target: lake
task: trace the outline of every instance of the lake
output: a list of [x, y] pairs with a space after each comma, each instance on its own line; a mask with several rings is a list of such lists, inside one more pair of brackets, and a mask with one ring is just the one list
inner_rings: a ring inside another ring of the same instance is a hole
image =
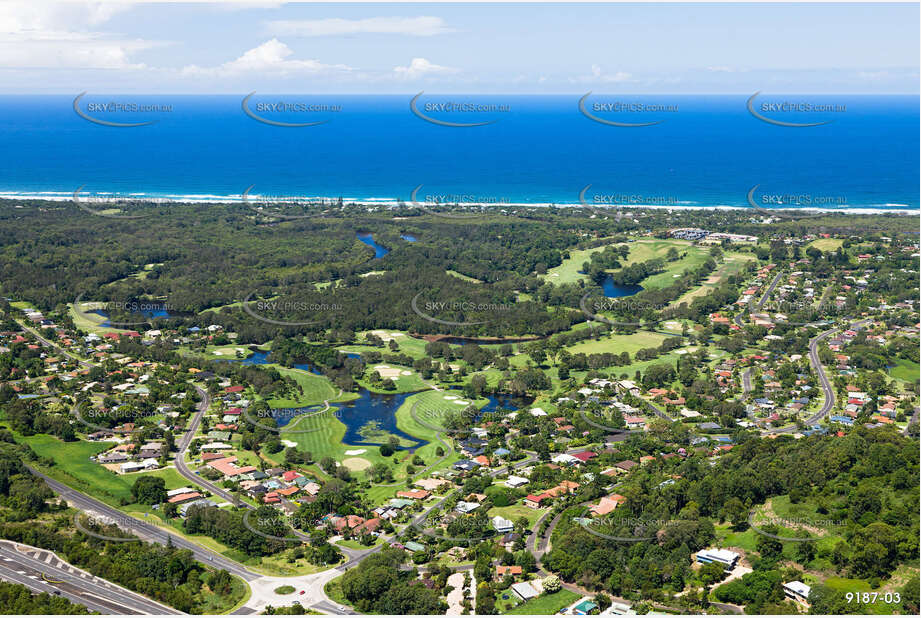
[[372, 234], [368, 232], [363, 233], [355, 233], [359, 240], [367, 245], [372, 247], [375, 251], [374, 259], [378, 259], [389, 253], [390, 250], [376, 243], [373, 238]]

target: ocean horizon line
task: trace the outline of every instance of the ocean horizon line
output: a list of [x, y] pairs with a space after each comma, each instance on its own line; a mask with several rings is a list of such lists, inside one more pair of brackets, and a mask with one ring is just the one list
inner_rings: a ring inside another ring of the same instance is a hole
[[[159, 204], [249, 204], [254, 207], [261, 207], [260, 200], [275, 199], [279, 204], [292, 203], [284, 200], [300, 200], [310, 206], [334, 206], [341, 200], [343, 206], [385, 207], [390, 208], [399, 206], [435, 208], [439, 207], [492, 208], [499, 210], [506, 208], [584, 208], [603, 211], [620, 209], [653, 210], [743, 210], [748, 209], [762, 211], [779, 210], [790, 210], [860, 215], [875, 214], [899, 214], [904, 215], [921, 214], [921, 207], [895, 202], [872, 204], [842, 205], [836, 208], [803, 206], [768, 206], [756, 208], [742, 200], [738, 203], [704, 203], [689, 200], [666, 204], [641, 204], [619, 203], [589, 204], [577, 200], [569, 201], [530, 202], [524, 201], [483, 202], [471, 201], [438, 202], [413, 200], [394, 197], [373, 197], [354, 198], [342, 196], [273, 195], [261, 195], [256, 193], [219, 195], [215, 194], [159, 194], [139, 192], [116, 193], [82, 193], [84, 198], [91, 200], [108, 199], [118, 202], [138, 201]], [[75, 201], [74, 191], [0, 191], [0, 201], [39, 200], [53, 202]]]

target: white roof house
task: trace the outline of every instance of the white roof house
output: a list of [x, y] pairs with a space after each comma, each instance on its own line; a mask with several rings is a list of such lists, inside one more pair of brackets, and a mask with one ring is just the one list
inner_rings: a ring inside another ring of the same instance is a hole
[[222, 450], [233, 449], [233, 445], [221, 442], [215, 442], [207, 444], [200, 446], [200, 451], [218, 450]]
[[496, 531], [500, 533], [504, 533], [511, 532], [514, 528], [513, 522], [498, 515], [492, 519], [492, 524]]
[[552, 457], [553, 463], [560, 464], [564, 464], [581, 463], [581, 460], [577, 458], [572, 455], [565, 453], [561, 453]]
[[176, 495], [179, 495], [196, 491], [195, 489], [187, 487], [184, 487], [172, 490], [169, 490], [166, 492], [168, 497], [172, 497]]
[[811, 591], [811, 587], [799, 581], [793, 581], [788, 583], [784, 583], [782, 586], [787, 597], [805, 602], [808, 598]]
[[511, 585], [512, 591], [521, 599], [525, 601], [538, 596], [538, 592], [529, 582], [520, 582]]
[[511, 475], [505, 482], [506, 487], [515, 488], [523, 486], [529, 483], [529, 479], [519, 476]]

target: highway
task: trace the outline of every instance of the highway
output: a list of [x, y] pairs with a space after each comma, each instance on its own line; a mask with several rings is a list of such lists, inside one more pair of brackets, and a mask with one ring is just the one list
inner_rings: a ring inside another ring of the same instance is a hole
[[183, 613], [166, 605], [161, 604], [108, 581], [96, 577], [63, 561], [51, 551], [0, 539], [0, 579], [24, 585], [33, 591], [62, 596], [93, 611], [103, 614], [151, 615], [178, 614]]
[[43, 479], [49, 487], [63, 498], [73, 508], [102, 517], [108, 518], [117, 523], [118, 527], [132, 533], [145, 540], [165, 545], [169, 542], [176, 547], [190, 550], [196, 558], [204, 564], [216, 568], [223, 569], [248, 581], [252, 581], [261, 577], [258, 573], [252, 572], [241, 565], [217, 553], [165, 531], [151, 524], [129, 516], [113, 507], [69, 487], [28, 466], [32, 474]]

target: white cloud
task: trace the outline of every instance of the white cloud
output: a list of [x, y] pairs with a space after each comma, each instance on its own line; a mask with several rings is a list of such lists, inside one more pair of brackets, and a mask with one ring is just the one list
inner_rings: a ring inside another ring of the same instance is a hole
[[183, 68], [182, 73], [188, 75], [210, 74], [217, 75], [230, 75], [246, 73], [272, 73], [277, 74], [343, 72], [352, 71], [351, 67], [341, 64], [331, 65], [310, 59], [304, 60], [288, 59], [294, 53], [287, 45], [274, 38], [248, 51], [239, 57], [216, 67], [202, 67], [195, 65], [190, 65]]
[[47, 3], [12, 1], [0, 3], [0, 67], [30, 69], [38, 68], [125, 69], [146, 68], [143, 64], [132, 62], [130, 56], [135, 52], [156, 46], [161, 43], [139, 39], [128, 39], [94, 30], [95, 27], [108, 21], [115, 15], [131, 8], [130, 4], [92, 2], [80, 3]]
[[428, 75], [447, 74], [453, 74], [458, 72], [458, 69], [443, 66], [431, 63], [426, 58], [413, 58], [409, 66], [400, 66], [394, 67], [394, 73], [399, 77], [403, 79], [417, 79]]
[[631, 73], [620, 71], [610, 74], [605, 72], [600, 65], [594, 64], [591, 67], [591, 74], [570, 79], [570, 82], [587, 83], [618, 83], [631, 81], [633, 77]]
[[438, 17], [420, 16], [418, 17], [378, 17], [354, 20], [335, 18], [316, 20], [279, 20], [267, 22], [266, 27], [270, 33], [281, 36], [318, 37], [323, 36], [337, 36], [363, 34], [388, 34], [418, 36], [433, 36], [454, 31], [445, 26], [444, 20]]

